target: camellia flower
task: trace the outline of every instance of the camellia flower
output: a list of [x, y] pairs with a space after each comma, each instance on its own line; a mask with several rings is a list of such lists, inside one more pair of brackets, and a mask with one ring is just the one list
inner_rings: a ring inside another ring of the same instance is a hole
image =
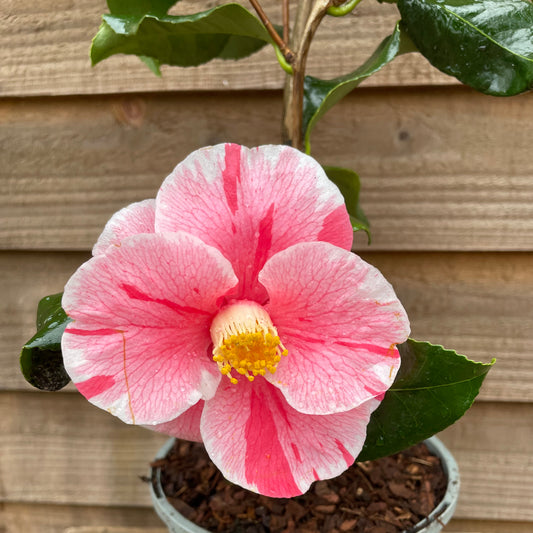
[[378, 271], [350, 251], [353, 234], [342, 196], [315, 160], [287, 146], [266, 146], [253, 149], [227, 144], [198, 150], [185, 159], [164, 182], [156, 199], [133, 204], [113, 215], [93, 249], [93, 258], [79, 268], [66, 285], [62, 305], [72, 319], [61, 340], [65, 367], [80, 392], [93, 403], [129, 423], [140, 424], [182, 438], [203, 442], [209, 455], [228, 480], [267, 496], [288, 497], [304, 493], [313, 481], [337, 476], [352, 464], [362, 448], [370, 416], [393, 381], [401, 361], [395, 345], [405, 341], [410, 330], [407, 317], [391, 286]]

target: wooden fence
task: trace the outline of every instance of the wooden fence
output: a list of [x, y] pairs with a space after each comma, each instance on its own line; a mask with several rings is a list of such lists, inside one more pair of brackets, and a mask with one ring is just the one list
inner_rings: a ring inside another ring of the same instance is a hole
[[[71, 386], [61, 393], [38, 393], [25, 384], [18, 370], [19, 347], [32, 334], [36, 302], [44, 295], [60, 291], [71, 274], [87, 257], [109, 215], [130, 202], [154, 196], [164, 176], [193, 149], [225, 140], [251, 145], [279, 142], [282, 74], [270, 49], [241, 62], [215, 62], [197, 69], [163, 69], [163, 78], [156, 78], [134, 57], [114, 57], [91, 70], [87, 50], [105, 7], [104, 0], [42, 0], [36, 3], [7, 1], [0, 8], [0, 436], [0, 531], [7, 533], [123, 533], [164, 531], [149, 505], [148, 489], [139, 479], [165, 437], [140, 428], [127, 426], [86, 402]], [[358, 238], [357, 251], [381, 269], [392, 282], [410, 314], [414, 338], [440, 343], [483, 361], [499, 358], [476, 404], [461, 421], [441, 435], [457, 457], [463, 477], [460, 504], [449, 532], [525, 533], [533, 531], [533, 157], [533, 95], [499, 99], [479, 95], [437, 72], [422, 57], [406, 56], [395, 61], [325, 116], [313, 135], [313, 153], [321, 162], [358, 170], [363, 180], [362, 203], [374, 229], [371, 248]], [[354, 69], [393, 27], [398, 15], [395, 6], [366, 0], [356, 15], [325, 22], [313, 46], [310, 73], [327, 78]], [[183, 13], [223, 2], [183, 0], [178, 6]], [[264, 1], [266, 10], [277, 11], [276, 0]]]

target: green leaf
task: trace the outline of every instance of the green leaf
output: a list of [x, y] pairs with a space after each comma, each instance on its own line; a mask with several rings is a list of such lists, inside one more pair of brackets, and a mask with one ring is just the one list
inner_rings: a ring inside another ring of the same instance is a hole
[[158, 60], [145, 56], [139, 56], [139, 59], [146, 64], [151, 71], [157, 76], [161, 76], [162, 74], [160, 68], [160, 64]]
[[[91, 49], [91, 59], [93, 65], [115, 54], [131, 54], [150, 59], [154, 62], [148, 65], [152, 68], [164, 64], [186, 67], [199, 65], [216, 58], [223, 59], [239, 59], [254, 53], [272, 40], [264, 26], [256, 17], [243, 7], [237, 4], [226, 4], [197, 14], [181, 16], [170, 16], [163, 13], [169, 2], [146, 1], [144, 10], [125, 10], [126, 1], [122, 0], [108, 3], [116, 9], [103, 17], [103, 22], [93, 41]], [[115, 4], [120, 4], [121, 8], [117, 10]]]
[[[157, 17], [162, 17], [166, 15], [168, 10], [180, 0], [108, 0], [107, 4], [110, 11], [111, 17], [115, 22], [118, 33], [131, 32], [135, 33], [140, 23], [146, 15]], [[104, 19], [110, 16], [104, 14]]]
[[306, 148], [306, 153], [310, 153], [310, 134], [317, 121], [330, 109], [345, 96], [354, 89], [363, 81], [387, 64], [400, 54], [414, 51], [412, 43], [400, 27], [400, 23], [397, 23], [394, 32], [382, 41], [370, 58], [356, 70], [343, 76], [329, 80], [324, 80], [310, 76], [306, 76], [304, 82], [303, 127], [303, 132]]
[[61, 340], [64, 330], [71, 319], [67, 316], [61, 306], [62, 293], [44, 297], [39, 303], [37, 313], [37, 332], [23, 347], [20, 358], [21, 370], [26, 380], [32, 385], [42, 390], [53, 391], [59, 390], [69, 383], [70, 379], [64, 368], [61, 350]]
[[436, 345], [410, 339], [403, 344], [398, 346], [402, 360], [401, 367], [394, 383], [385, 396], [379, 407], [372, 415], [367, 430], [367, 439], [357, 461], [366, 461], [396, 453], [431, 436], [452, 424], [461, 417], [472, 404], [488, 371], [494, 362], [487, 364], [474, 362], [455, 352]]
[[528, 90], [533, 86], [533, 4], [527, 0], [399, 0], [398, 4], [406, 30], [420, 51], [435, 67], [483, 93], [500, 96], [509, 96]]
[[107, 0], [107, 3], [110, 13], [117, 15], [133, 16], [137, 16], [141, 17], [145, 14], [151, 14], [157, 16], [162, 16], [166, 14], [171, 7], [179, 2], [181, 0]]
[[360, 180], [358, 174], [351, 170], [339, 167], [323, 166], [324, 170], [329, 178], [339, 189], [344, 198], [347, 209], [354, 231], [362, 230], [366, 232], [368, 239], [368, 243], [370, 243], [370, 224], [359, 204], [360, 184]]

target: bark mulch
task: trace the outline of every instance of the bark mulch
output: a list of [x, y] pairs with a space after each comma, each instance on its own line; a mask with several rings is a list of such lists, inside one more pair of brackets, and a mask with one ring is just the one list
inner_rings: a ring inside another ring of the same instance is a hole
[[306, 494], [290, 499], [269, 498], [248, 491], [226, 481], [210, 460], [202, 444], [177, 440], [175, 445], [167, 457], [151, 465], [162, 469], [162, 486], [171, 504], [184, 516], [211, 532], [224, 533], [332, 533], [354, 532], [375, 533], [395, 533], [407, 530], [428, 515], [443, 497], [446, 487], [446, 478], [438, 458], [430, 454], [425, 445], [420, 444], [398, 454], [378, 460], [355, 464], [340, 476], [330, 480], [315, 482]]

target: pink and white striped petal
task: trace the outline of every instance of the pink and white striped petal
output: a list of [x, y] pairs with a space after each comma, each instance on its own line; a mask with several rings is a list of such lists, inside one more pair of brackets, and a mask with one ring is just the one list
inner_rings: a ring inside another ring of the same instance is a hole
[[200, 400], [177, 418], [165, 423], [152, 426], [143, 426], [147, 428], [179, 439], [181, 439], [198, 442], [202, 442], [202, 439], [200, 429], [200, 421], [204, 405], [204, 401]]
[[350, 410], [375, 397], [380, 399], [393, 382], [401, 362], [395, 345], [406, 341], [410, 330], [407, 316], [393, 289], [379, 271], [354, 254], [327, 243], [317, 242], [298, 244], [273, 256], [259, 274], [259, 279], [269, 293], [270, 301], [266, 307], [282, 341], [290, 354], [281, 360], [274, 375], [267, 374], [267, 379], [281, 390], [289, 404], [302, 413], [322, 415]]
[[150, 199], [131, 204], [117, 212], [110, 218], [93, 248], [92, 252], [94, 256], [103, 254], [110, 246], [119, 246], [121, 241], [130, 236], [145, 233], [154, 233], [155, 211], [155, 199]]
[[270, 256], [298, 242], [324, 240], [349, 250], [352, 243], [353, 233], [342, 195], [315, 160], [288, 146], [263, 146], [251, 149], [233, 144], [222, 144], [194, 152], [178, 165], [163, 184], [156, 199], [156, 232], [182, 230], [195, 235], [221, 251], [231, 262], [240, 283], [234, 297], [252, 299], [262, 303], [266, 297], [264, 290], [257, 282], [257, 275]]
[[257, 378], [252, 384], [244, 380], [237, 385], [232, 385], [223, 380], [215, 397], [206, 402], [201, 421], [201, 431], [206, 449], [212, 460], [228, 480], [260, 494], [273, 497], [291, 497], [304, 493], [315, 480], [332, 478], [340, 474], [353, 463], [364, 443], [366, 436], [366, 429], [371, 413], [379, 406], [379, 401], [372, 399], [353, 410], [326, 416], [302, 414], [288, 405], [280, 391], [261, 378]]
[[80, 267], [66, 285], [62, 303], [67, 314], [74, 320], [66, 329], [62, 339], [62, 346], [65, 368], [81, 393], [96, 405], [111, 412], [126, 422], [152, 425], [174, 419], [200, 400], [211, 397], [215, 392], [221, 377], [216, 365], [211, 361], [209, 328], [224, 296], [238, 282], [230, 264], [217, 250], [187, 233], [170, 234], [141, 234], [124, 239], [119, 247], [111, 247], [105, 254], [95, 257]]

